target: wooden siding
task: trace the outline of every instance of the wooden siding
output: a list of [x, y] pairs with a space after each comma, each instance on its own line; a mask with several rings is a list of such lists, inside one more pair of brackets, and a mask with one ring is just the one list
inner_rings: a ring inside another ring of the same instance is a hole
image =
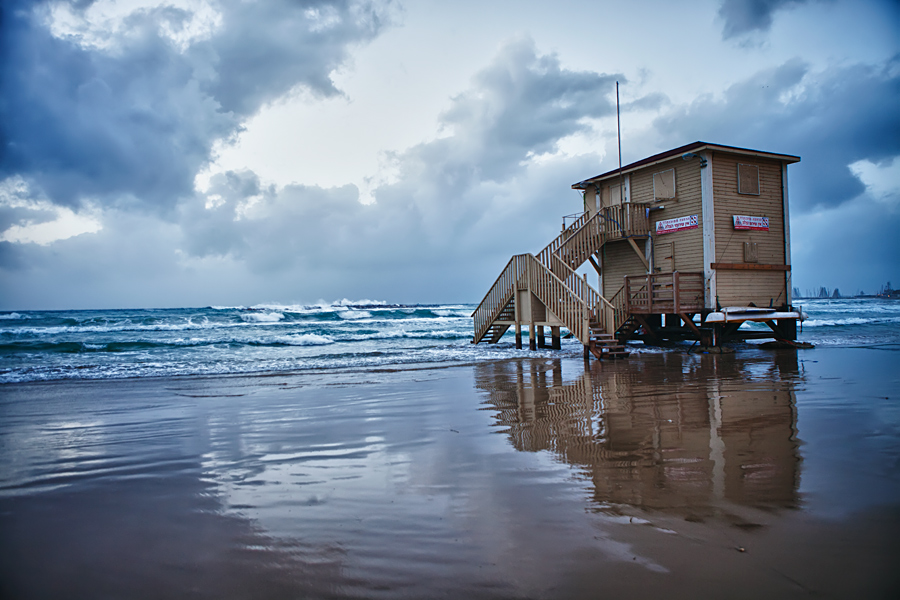
[[[608, 299], [612, 298], [624, 285], [624, 277], [629, 276], [646, 274], [646, 270], [642, 262], [629, 243], [625, 240], [608, 243], [602, 249], [603, 290], [602, 294]], [[635, 240], [643, 253], [645, 240]]]
[[719, 302], [722, 306], [746, 306], [751, 302], [760, 307], [768, 307], [771, 299], [773, 306], [780, 306], [786, 302], [785, 291], [785, 272], [757, 271], [742, 271], [720, 270], [717, 273], [717, 294]]
[[[716, 153], [712, 159], [716, 241], [715, 263], [744, 263], [744, 243], [757, 243], [757, 265], [785, 265], [784, 220], [781, 169], [781, 162], [759, 158], [751, 161], [744, 156]], [[716, 271], [717, 295], [721, 305], [745, 306], [751, 302], [759, 306], [768, 306], [771, 299], [777, 307], [787, 301], [785, 290], [786, 273], [757, 270], [737, 271], [720, 269]], [[738, 194], [738, 163], [758, 165], [759, 169], [759, 195]], [[733, 215], [766, 216], [769, 220], [769, 231], [756, 231], [734, 230]]]
[[[661, 220], [693, 215], [698, 215], [698, 228], [666, 234], [659, 236], [653, 234], [655, 242], [662, 244], [675, 244], [675, 269], [682, 271], [690, 271], [703, 272], [703, 234], [700, 160], [696, 159], [685, 161], [679, 156], [665, 163], [654, 165], [636, 172], [631, 177], [633, 202], [650, 202], [666, 208], [651, 211], [651, 228], [655, 231], [655, 223]], [[675, 198], [654, 202], [653, 181], [653, 174], [668, 169], [675, 169]], [[654, 272], [664, 272], [669, 264], [654, 264]], [[660, 255], [655, 252], [655, 258]]]
[[590, 218], [598, 212], [598, 203], [597, 199], [596, 188], [590, 187], [584, 191], [584, 211], [588, 213]]

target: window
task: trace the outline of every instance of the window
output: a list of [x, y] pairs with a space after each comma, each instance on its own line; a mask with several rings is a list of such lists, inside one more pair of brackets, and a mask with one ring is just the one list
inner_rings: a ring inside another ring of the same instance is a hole
[[668, 170], [653, 174], [653, 182], [654, 200], [675, 199], [675, 169]]
[[759, 170], [757, 165], [738, 164], [738, 193], [743, 194], [760, 195], [759, 180]]

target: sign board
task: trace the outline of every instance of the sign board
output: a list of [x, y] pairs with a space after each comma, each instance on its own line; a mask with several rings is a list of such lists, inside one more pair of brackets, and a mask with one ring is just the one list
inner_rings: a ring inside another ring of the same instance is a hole
[[659, 235], [676, 232], [678, 231], [698, 228], [698, 215], [689, 215], [691, 216], [680, 217], [671, 219], [663, 220], [656, 222], [656, 234]]
[[747, 216], [739, 215], [733, 215], [734, 230], [750, 230], [769, 231], [769, 219], [765, 217]]

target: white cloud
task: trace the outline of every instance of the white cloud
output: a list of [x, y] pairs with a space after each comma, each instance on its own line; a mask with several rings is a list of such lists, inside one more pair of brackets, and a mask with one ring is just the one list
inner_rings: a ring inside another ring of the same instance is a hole
[[895, 156], [891, 160], [880, 163], [875, 163], [869, 160], [862, 160], [851, 164], [850, 169], [864, 184], [869, 195], [878, 202], [891, 210], [900, 210], [900, 156]]
[[0, 211], [18, 213], [18, 221], [8, 225], [4, 230], [0, 231], [0, 241], [16, 243], [33, 243], [45, 245], [86, 233], [96, 233], [102, 229], [102, 223], [96, 212], [88, 208], [77, 213], [68, 208], [55, 205], [46, 198], [35, 197], [28, 183], [20, 177], [14, 176], [0, 182]]
[[126, 38], [140, 35], [140, 28], [135, 26], [135, 17], [153, 15], [157, 17], [154, 24], [161, 36], [173, 42], [182, 52], [195, 42], [209, 39], [222, 23], [222, 14], [207, 0], [105, 0], [97, 0], [81, 10], [67, 2], [55, 2], [50, 5], [47, 19], [50, 32], [57, 38], [71, 39], [86, 49], [113, 50]]

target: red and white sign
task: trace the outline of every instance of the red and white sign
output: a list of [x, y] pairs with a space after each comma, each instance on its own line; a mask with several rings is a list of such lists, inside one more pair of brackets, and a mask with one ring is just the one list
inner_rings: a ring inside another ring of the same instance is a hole
[[656, 224], [656, 234], [659, 235], [685, 230], [694, 229], [698, 228], [698, 215], [693, 215], [682, 217], [658, 221]]
[[747, 216], [739, 215], [733, 215], [734, 230], [750, 230], [769, 231], [769, 219], [765, 217]]

